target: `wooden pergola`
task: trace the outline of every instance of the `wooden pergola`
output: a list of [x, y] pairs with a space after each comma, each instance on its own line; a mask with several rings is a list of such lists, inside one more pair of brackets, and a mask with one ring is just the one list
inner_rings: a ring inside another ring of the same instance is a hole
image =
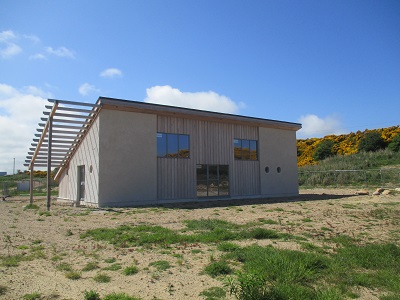
[[78, 148], [99, 111], [100, 105], [62, 100], [47, 99], [53, 105], [45, 105], [46, 110], [42, 113], [46, 116], [40, 119], [44, 122], [38, 124], [39, 126], [31, 147], [26, 158], [24, 166], [27, 166], [30, 171], [30, 203], [33, 204], [33, 189], [34, 167], [45, 167], [47, 170], [47, 210], [50, 210], [51, 200], [51, 172], [53, 168], [59, 168], [59, 171], [68, 165], [70, 159]]

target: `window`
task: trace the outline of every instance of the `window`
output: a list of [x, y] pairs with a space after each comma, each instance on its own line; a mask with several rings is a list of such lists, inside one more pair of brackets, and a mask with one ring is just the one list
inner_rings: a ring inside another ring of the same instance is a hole
[[258, 160], [257, 141], [255, 140], [235, 139], [234, 140], [234, 158], [240, 160]]
[[190, 148], [189, 135], [181, 134], [157, 133], [157, 157], [178, 158], [190, 158]]
[[229, 165], [197, 165], [197, 197], [208, 197], [229, 196]]

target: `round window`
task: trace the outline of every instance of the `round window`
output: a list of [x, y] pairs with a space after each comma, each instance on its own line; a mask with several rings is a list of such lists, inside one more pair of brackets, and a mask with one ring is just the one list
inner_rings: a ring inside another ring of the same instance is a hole
[[281, 173], [281, 167], [277, 167], [277, 172], [280, 173]]
[[268, 173], [269, 173], [269, 167], [267, 165], [265, 168], [265, 172]]

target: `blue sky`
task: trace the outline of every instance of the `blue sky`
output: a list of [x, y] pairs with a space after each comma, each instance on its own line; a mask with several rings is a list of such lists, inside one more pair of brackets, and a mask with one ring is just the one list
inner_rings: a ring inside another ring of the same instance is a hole
[[47, 98], [94, 102], [101, 96], [182, 106], [302, 123], [304, 128], [298, 132], [298, 138], [315, 137], [361, 130], [399, 125], [400, 97], [400, 1], [231, 1], [174, 1], [121, 1], [63, 1], [39, 1], [0, 0], [0, 141], [0, 171], [12, 172], [14, 156], [17, 169], [24, 169], [22, 165]]

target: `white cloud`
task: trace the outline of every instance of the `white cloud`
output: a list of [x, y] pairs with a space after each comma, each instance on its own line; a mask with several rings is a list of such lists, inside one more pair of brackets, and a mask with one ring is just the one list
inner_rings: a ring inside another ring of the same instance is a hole
[[324, 118], [321, 118], [313, 114], [308, 115], [300, 117], [299, 121], [302, 125], [302, 129], [298, 133], [298, 137], [302, 138], [321, 137], [332, 134], [341, 134], [345, 132], [342, 126], [340, 119], [336, 116], [328, 116]]
[[0, 84], [0, 134], [1, 138], [0, 157], [0, 171], [5, 171], [10, 175], [13, 170], [13, 158], [15, 158], [16, 164], [16, 170], [20, 169], [23, 170], [27, 169], [23, 165], [26, 156], [36, 129], [46, 105], [48, 102], [43, 96], [47, 95], [52, 96], [38, 88], [33, 86], [24, 87], [23, 89], [17, 89], [9, 85], [4, 84]]
[[19, 46], [14, 42], [17, 38], [17, 37], [13, 31], [9, 30], [8, 31], [4, 31], [0, 32], [0, 57], [4, 59], [6, 59], [14, 56], [22, 52], [22, 48]]
[[44, 54], [38, 53], [39, 54], [32, 55], [29, 57], [30, 59], [35, 60], [46, 60], [47, 58]]
[[146, 102], [166, 105], [190, 108], [235, 114], [238, 113], [240, 107], [245, 105], [242, 103], [236, 103], [227, 97], [216, 93], [212, 91], [204, 92], [182, 92], [178, 89], [167, 86], [156, 86], [146, 89], [147, 97], [144, 101]]
[[24, 34], [23, 37], [33, 42], [34, 43], [38, 43], [40, 42], [40, 38], [35, 35], [30, 35]]
[[74, 52], [70, 50], [65, 47], [60, 47], [56, 49], [54, 49], [51, 47], [46, 47], [46, 52], [49, 54], [54, 55], [59, 57], [74, 58], [75, 58]]
[[122, 75], [122, 71], [118, 69], [114, 68], [108, 68], [100, 73], [100, 76], [103, 77], [111, 78], [116, 77], [121, 77]]
[[98, 93], [101, 91], [95, 87], [95, 86], [88, 83], [83, 83], [79, 88], [79, 92], [82, 96], [86, 96], [90, 94], [91, 93]]

